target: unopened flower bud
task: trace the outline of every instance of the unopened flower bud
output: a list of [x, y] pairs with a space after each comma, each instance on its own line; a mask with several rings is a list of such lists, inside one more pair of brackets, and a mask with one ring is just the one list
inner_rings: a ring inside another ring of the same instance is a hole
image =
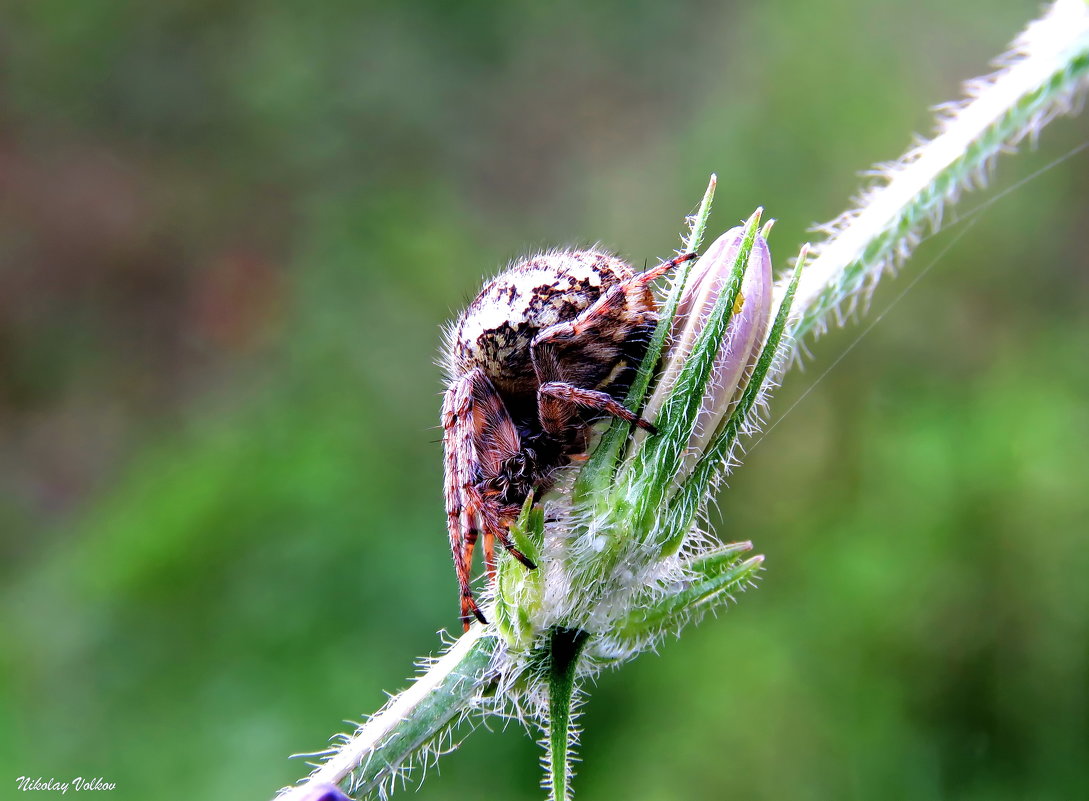
[[[761, 351], [770, 320], [773, 288], [770, 254], [765, 238], [759, 232], [755, 237], [738, 294], [726, 332], [715, 359], [711, 376], [689, 444], [689, 452], [695, 454], [705, 448], [721, 423], [732, 411], [750, 376]], [[693, 268], [685, 287], [673, 323], [672, 344], [667, 354], [666, 366], [656, 389], [647, 404], [644, 416], [652, 419], [671, 391], [676, 378], [722, 293], [726, 291], [744, 235], [743, 227], [736, 227], [723, 234], [711, 245]]]

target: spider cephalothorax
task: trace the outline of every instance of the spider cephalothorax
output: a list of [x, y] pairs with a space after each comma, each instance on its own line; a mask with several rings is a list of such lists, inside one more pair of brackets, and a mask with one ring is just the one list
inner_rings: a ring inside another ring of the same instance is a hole
[[481, 533], [488, 576], [494, 575], [494, 539], [531, 570], [536, 566], [513, 546], [507, 529], [528, 496], [551, 486], [554, 472], [587, 448], [590, 423], [604, 415], [614, 415], [653, 432], [653, 427], [620, 402], [644, 353], [657, 318], [657, 307], [650, 283], [695, 254], [682, 255], [640, 274], [619, 258], [598, 250], [546, 252], [520, 261], [486, 285], [448, 332], [443, 357], [449, 380], [442, 407], [446, 508], [451, 547], [460, 588], [462, 620], [467, 629], [472, 617], [486, 621], [472, 595], [470, 580], [473, 549]]

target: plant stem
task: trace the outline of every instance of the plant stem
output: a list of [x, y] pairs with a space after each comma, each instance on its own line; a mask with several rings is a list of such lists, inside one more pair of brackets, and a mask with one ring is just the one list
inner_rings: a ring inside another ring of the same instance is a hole
[[[990, 77], [966, 84], [967, 102], [940, 113], [937, 137], [910, 150], [898, 162], [878, 170], [884, 182], [866, 192], [861, 206], [823, 227], [828, 237], [813, 247], [813, 256], [798, 287], [795, 305], [800, 315], [791, 331], [796, 337], [826, 328], [833, 315], [840, 320], [853, 312], [875, 285], [883, 272], [903, 262], [925, 233], [938, 231], [944, 204], [955, 202], [960, 191], [982, 183], [994, 159], [1002, 152], [1008, 152], [1027, 136], [1033, 137], [1054, 117], [1074, 110], [1089, 78], [1089, 4], [1084, 0], [1057, 0], [1043, 17], [1029, 25], [1002, 61], [1005, 65]], [[778, 293], [785, 291], [786, 280], [779, 284]]]
[[344, 784], [350, 793], [361, 797], [393, 779], [411, 765], [410, 761], [469, 710], [488, 684], [489, 669], [497, 643], [489, 628], [477, 625], [464, 635], [413, 684], [357, 730], [354, 735], [302, 784], [290, 789], [281, 797], [281, 801], [291, 801], [304, 796], [310, 783]]
[[585, 631], [555, 627], [551, 633], [549, 652], [550, 656], [549, 675], [549, 711], [547, 749], [546, 758], [551, 801], [566, 801], [571, 797], [570, 782], [572, 775], [574, 736], [572, 712], [572, 703], [579, 656], [589, 636]]

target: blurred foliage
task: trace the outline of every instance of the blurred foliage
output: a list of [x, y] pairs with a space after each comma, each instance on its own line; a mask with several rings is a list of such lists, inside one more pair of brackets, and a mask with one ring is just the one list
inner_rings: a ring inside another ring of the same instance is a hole
[[[440, 325], [505, 260], [538, 245], [599, 241], [641, 262], [667, 254], [712, 169], [721, 177], [714, 228], [725, 229], [759, 202], [779, 220], [771, 247], [782, 265], [814, 221], [834, 217], [857, 186], [856, 172], [904, 150], [910, 131], [929, 129], [928, 105], [954, 97], [1038, 10], [1036, 2], [800, 3], [439, 3], [81, 2], [34, 0], [0, 10], [0, 551], [3, 646], [0, 662], [0, 778], [101, 776], [119, 786], [110, 799], [266, 798], [306, 770], [286, 754], [313, 749], [404, 682], [414, 656], [436, 648], [435, 629], [456, 627], [456, 597], [441, 508], [436, 351]], [[1081, 152], [999, 199], [947, 254], [948, 233], [923, 246], [907, 272], [936, 266], [814, 389], [816, 378], [853, 344], [857, 326], [820, 340], [810, 370], [789, 375], [775, 411], [813, 390], [752, 452], [721, 501], [721, 537], [753, 540], [769, 561], [761, 589], [652, 657], [604, 678], [590, 700], [578, 788], [583, 798], [1072, 798], [1089, 796], [1088, 367], [1089, 158]], [[539, 798], [536, 746], [518, 731], [478, 731], [420, 790], [424, 798]], [[1049, 127], [1039, 149], [1000, 164], [992, 191], [965, 199], [967, 210], [1070, 151], [1087, 137], [1084, 116]], [[907, 284], [899, 280], [877, 293], [880, 310]]]

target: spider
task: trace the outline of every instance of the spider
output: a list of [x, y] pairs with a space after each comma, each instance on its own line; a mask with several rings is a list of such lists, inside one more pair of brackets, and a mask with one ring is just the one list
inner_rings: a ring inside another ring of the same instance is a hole
[[446, 333], [443, 360], [449, 381], [442, 405], [446, 513], [451, 548], [460, 591], [462, 624], [467, 631], [473, 618], [487, 623], [470, 589], [473, 550], [481, 533], [488, 581], [495, 580], [495, 539], [529, 570], [537, 566], [513, 545], [508, 530], [530, 493], [546, 491], [555, 480], [556, 471], [587, 451], [591, 423], [609, 414], [654, 433], [654, 426], [621, 403], [639, 365], [659, 315], [650, 283], [696, 255], [688, 252], [640, 273], [614, 255], [596, 249], [551, 251], [523, 259], [488, 283]]

